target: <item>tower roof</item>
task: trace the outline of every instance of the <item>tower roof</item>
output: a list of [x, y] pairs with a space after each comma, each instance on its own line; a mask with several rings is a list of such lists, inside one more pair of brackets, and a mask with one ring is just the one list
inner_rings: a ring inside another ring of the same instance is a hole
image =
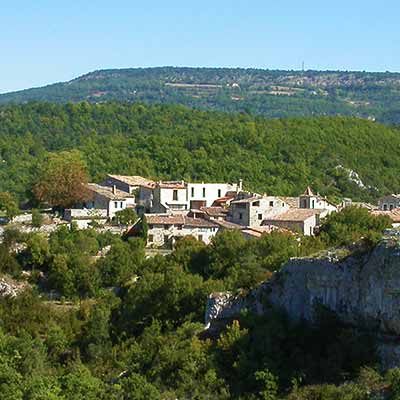
[[314, 194], [311, 188], [309, 187], [311, 186], [307, 186], [307, 187], [304, 193], [303, 192], [303, 196], [314, 196]]

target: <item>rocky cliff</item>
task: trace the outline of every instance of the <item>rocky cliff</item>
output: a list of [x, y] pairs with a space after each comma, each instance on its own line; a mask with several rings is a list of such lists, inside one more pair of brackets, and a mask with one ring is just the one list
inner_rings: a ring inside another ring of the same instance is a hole
[[[371, 330], [390, 339], [392, 345], [397, 342], [397, 338], [400, 333], [400, 241], [396, 238], [385, 238], [372, 252], [350, 256], [341, 260], [328, 253], [324, 257], [290, 260], [270, 281], [266, 282], [245, 297], [233, 296], [228, 293], [210, 295], [207, 306], [206, 317], [207, 327], [212, 327], [216, 322], [235, 317], [245, 308], [262, 315], [271, 306], [283, 308], [293, 320], [305, 319], [312, 322], [314, 316], [315, 304], [319, 302], [334, 311], [342, 321], [361, 328]], [[387, 361], [391, 364], [400, 362], [400, 346], [399, 357], [394, 361]], [[382, 351], [387, 351], [387, 346]], [[392, 349], [389, 353], [395, 353]]]

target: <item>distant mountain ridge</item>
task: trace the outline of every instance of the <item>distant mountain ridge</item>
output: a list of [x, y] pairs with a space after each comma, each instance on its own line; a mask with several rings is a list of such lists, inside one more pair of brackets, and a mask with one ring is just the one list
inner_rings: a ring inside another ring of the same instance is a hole
[[87, 101], [95, 103], [113, 101], [180, 104], [205, 110], [215, 110], [229, 112], [246, 112], [273, 118], [288, 117], [303, 117], [321, 115], [351, 115], [391, 124], [400, 124], [400, 73], [391, 73], [328, 71], [289, 71], [235, 68], [198, 68], [176, 67], [113, 69], [95, 71], [69, 81], [0, 95], [0, 104], [9, 103], [23, 103], [31, 101], [41, 101], [62, 103]]

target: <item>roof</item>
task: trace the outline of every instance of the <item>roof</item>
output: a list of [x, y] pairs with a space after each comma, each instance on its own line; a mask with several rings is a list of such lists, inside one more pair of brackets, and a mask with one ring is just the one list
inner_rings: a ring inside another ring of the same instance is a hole
[[293, 232], [289, 231], [289, 230], [272, 225], [264, 225], [266, 226], [254, 227], [247, 227], [241, 231], [248, 236], [256, 237], [260, 237], [265, 234], [269, 234], [273, 232], [274, 231], [276, 231], [288, 234], [293, 235]]
[[386, 195], [380, 198], [380, 200], [390, 197], [392, 197], [396, 199], [400, 199], [400, 194], [389, 194], [387, 195]]
[[96, 219], [107, 219], [107, 210], [101, 209], [67, 209], [63, 212], [71, 218], [79, 220]]
[[139, 176], [132, 176], [118, 175], [114, 175], [108, 174], [107, 176], [125, 183], [131, 186], [140, 186], [148, 188], [152, 188], [155, 186], [155, 182], [149, 179]]
[[129, 193], [107, 186], [103, 186], [95, 183], [87, 183], [87, 188], [91, 191], [107, 198], [111, 200], [123, 200], [127, 198], [131, 198], [135, 196], [129, 194]]
[[391, 219], [393, 223], [400, 223], [400, 208], [395, 208], [394, 210], [388, 211], [375, 210], [371, 212], [372, 215], [377, 216], [387, 216]]
[[241, 204], [250, 203], [254, 201], [257, 201], [263, 198], [260, 196], [251, 196], [253, 197], [244, 198], [239, 200], [235, 200], [230, 204]]
[[263, 225], [268, 225], [267, 221], [276, 221], [297, 222], [302, 222], [315, 215], [319, 215], [326, 210], [320, 209], [309, 209], [293, 208], [281, 214], [276, 215], [268, 217], [263, 221]]
[[188, 217], [184, 215], [156, 214], [146, 214], [146, 219], [148, 224], [157, 225], [179, 225], [195, 227], [207, 227], [211, 228], [218, 226], [214, 223], [209, 221], [202, 218], [194, 218]]
[[314, 194], [311, 188], [309, 187], [311, 186], [307, 186], [306, 190], [305, 191], [302, 196], [314, 196]]
[[185, 189], [186, 187], [186, 185], [184, 181], [167, 181], [163, 182], [158, 182], [158, 184], [157, 184], [160, 188], [167, 189]]
[[283, 196], [279, 196], [281, 200], [285, 202], [285, 203], [289, 205], [289, 207], [294, 208], [299, 208], [300, 201], [299, 197], [293, 197]]
[[230, 203], [233, 199], [235, 197], [228, 196], [224, 196], [226, 197], [217, 198], [219, 199], [214, 200], [213, 204], [219, 205], [220, 204], [225, 204]]
[[223, 207], [219, 207], [214, 206], [210, 207], [200, 207], [200, 211], [201, 211], [207, 214], [208, 216], [213, 217], [225, 217], [228, 212], [228, 210]]
[[242, 225], [237, 224], [224, 220], [213, 220], [214, 223], [223, 228], [229, 230], [240, 230], [244, 228]]

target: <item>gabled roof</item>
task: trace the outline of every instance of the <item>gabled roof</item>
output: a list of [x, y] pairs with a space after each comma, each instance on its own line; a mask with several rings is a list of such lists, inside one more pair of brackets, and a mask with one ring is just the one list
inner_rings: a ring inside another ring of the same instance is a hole
[[107, 176], [116, 180], [118, 180], [131, 186], [140, 186], [148, 188], [152, 188], [155, 186], [155, 182], [149, 179], [139, 176], [132, 176], [118, 175], [114, 175], [108, 174]]
[[244, 228], [244, 226], [237, 224], [224, 220], [213, 220], [213, 222], [222, 228], [229, 230], [240, 230]]
[[200, 210], [211, 217], [225, 217], [228, 212], [228, 211], [226, 208], [222, 207], [211, 206], [213, 207], [200, 207]]
[[110, 200], [123, 200], [127, 198], [133, 198], [134, 196], [129, 194], [129, 193], [116, 189], [114, 191], [114, 188], [107, 186], [100, 185], [95, 183], [89, 183], [88, 182], [87, 187], [91, 192], [96, 193], [100, 195], [105, 197]]
[[299, 208], [300, 201], [299, 197], [293, 197], [283, 196], [279, 196], [280, 199], [292, 208]]
[[297, 222], [302, 222], [315, 215], [319, 215], [326, 210], [320, 209], [311, 209], [293, 208], [283, 213], [276, 215], [271, 216], [267, 218], [263, 221], [262, 225], [268, 225], [268, 221], [274, 221]]
[[388, 211], [375, 210], [371, 212], [372, 215], [377, 216], [387, 216], [391, 219], [393, 223], [400, 223], [400, 208], [395, 208], [394, 210]]

